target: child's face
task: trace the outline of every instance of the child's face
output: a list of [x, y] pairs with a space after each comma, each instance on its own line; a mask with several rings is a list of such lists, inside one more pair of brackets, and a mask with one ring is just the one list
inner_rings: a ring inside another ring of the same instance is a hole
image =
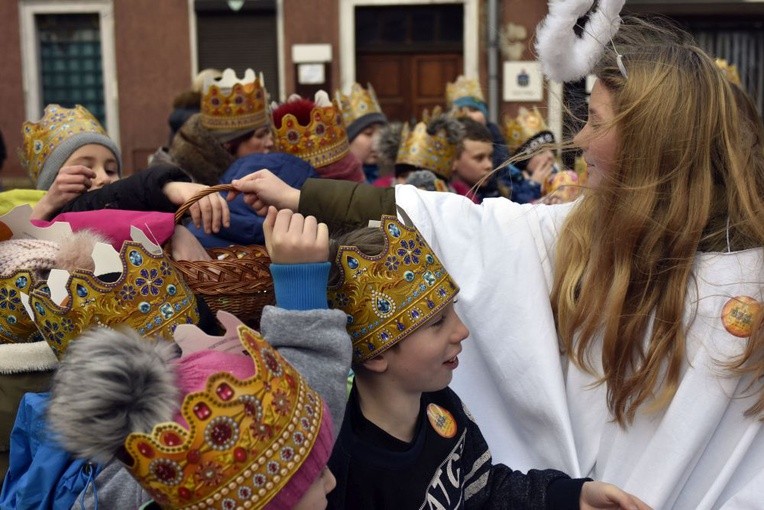
[[463, 149], [460, 155], [454, 162], [454, 172], [465, 182], [470, 185], [475, 185], [490, 174], [493, 166], [492, 158], [493, 152], [492, 144], [488, 142], [465, 139], [463, 142]]
[[427, 322], [422, 325], [396, 346], [381, 354], [387, 358], [388, 364], [387, 372], [391, 377], [391, 382], [404, 391], [413, 393], [438, 391], [448, 386], [458, 365], [458, 354], [462, 351], [461, 342], [469, 336], [469, 331], [455, 311], [452, 301]]
[[81, 165], [89, 168], [96, 173], [96, 177], [92, 181], [90, 190], [98, 189], [119, 179], [117, 159], [112, 151], [104, 146], [99, 144], [87, 144], [74, 151], [71, 155], [64, 163], [61, 167]]
[[349, 145], [350, 151], [364, 164], [375, 164], [377, 161], [377, 154], [374, 147], [375, 143], [375, 139], [382, 125], [375, 123], [365, 129], [352, 140]]
[[256, 130], [251, 137], [243, 141], [237, 148], [235, 156], [238, 158], [255, 153], [268, 153], [272, 150], [274, 145], [273, 136], [270, 126], [265, 126]]
[[293, 510], [324, 510], [327, 506], [327, 501], [326, 496], [336, 487], [336, 479], [328, 467], [325, 467], [297, 504]]

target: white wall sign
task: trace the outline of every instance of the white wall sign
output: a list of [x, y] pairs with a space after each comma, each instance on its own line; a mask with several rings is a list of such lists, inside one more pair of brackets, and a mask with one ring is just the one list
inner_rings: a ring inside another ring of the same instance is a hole
[[302, 63], [297, 65], [298, 71], [298, 83], [306, 85], [319, 85], [325, 83], [325, 65], [322, 63]]
[[535, 61], [506, 61], [503, 68], [504, 73], [503, 80], [503, 101], [526, 102], [543, 101], [543, 77], [541, 71], [540, 64]]

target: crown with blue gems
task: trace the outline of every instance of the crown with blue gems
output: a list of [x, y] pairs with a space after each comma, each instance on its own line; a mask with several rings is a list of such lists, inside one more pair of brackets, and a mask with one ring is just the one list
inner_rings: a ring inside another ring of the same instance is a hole
[[[31, 315], [39, 330], [58, 358], [62, 357], [71, 341], [88, 328], [95, 325], [104, 326], [127, 325], [143, 336], [158, 336], [170, 340], [177, 324], [198, 324], [200, 317], [195, 297], [160, 247], [145, 239], [141, 241], [125, 241], [118, 255], [111, 246], [98, 244], [113, 257], [114, 269], [119, 265], [120, 276], [113, 282], [104, 281], [90, 271], [76, 270], [71, 273], [58, 269], [52, 269], [47, 281], [38, 283], [27, 296], [22, 297], [27, 311]], [[95, 256], [96, 268], [104, 261]]]
[[305, 463], [321, 439], [322, 430], [328, 423], [321, 397], [293, 367], [258, 332], [239, 324], [237, 334], [253, 365], [253, 376], [240, 380], [224, 370], [207, 378], [204, 390], [187, 394], [183, 399], [180, 412], [187, 426], [174, 421], [156, 424], [150, 434], [132, 433], [125, 439], [125, 448], [134, 463], [127, 468], [162, 508], [183, 509], [261, 509], [271, 502]]
[[19, 270], [7, 275], [0, 276], [0, 343], [21, 343], [41, 341], [42, 337], [40, 332], [23, 306], [21, 295], [29, 290], [34, 284], [34, 278], [33, 273], [27, 270]]
[[340, 309], [348, 314], [347, 328], [353, 342], [353, 359], [355, 363], [361, 363], [383, 352], [403, 339], [429, 320], [456, 296], [459, 288], [416, 228], [405, 226], [395, 216], [382, 216], [380, 227], [385, 239], [383, 250], [378, 256], [367, 256], [352, 246], [340, 246], [335, 262], [342, 273], [339, 283], [328, 288], [329, 307]]
[[457, 144], [448, 140], [448, 132], [444, 129], [439, 129], [431, 135], [428, 131], [428, 124], [434, 119], [443, 115], [442, 110], [436, 106], [431, 115], [427, 110], [423, 114], [422, 121], [418, 122], [412, 130], [408, 124], [404, 124], [401, 134], [401, 140], [396, 159], [396, 164], [408, 164], [420, 169], [429, 170], [446, 180], [450, 179], [453, 169], [453, 162], [456, 156]]

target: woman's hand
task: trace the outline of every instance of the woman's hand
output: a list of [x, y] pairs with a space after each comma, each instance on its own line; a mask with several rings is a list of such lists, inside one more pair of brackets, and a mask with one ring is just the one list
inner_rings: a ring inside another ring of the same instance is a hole
[[[202, 198], [192, 205], [189, 210], [194, 225], [198, 228], [203, 228], [207, 234], [220, 232], [221, 227], [230, 227], [230, 213], [227, 202], [219, 193], [213, 193]], [[169, 201], [178, 207], [202, 190], [208, 188], [208, 186], [196, 183], [180, 182], [173, 181], [164, 185], [163, 190]]]
[[279, 211], [271, 206], [268, 210], [263, 226], [266, 248], [273, 263], [278, 264], [298, 264], [327, 262], [329, 253], [329, 243], [328, 228], [326, 224], [317, 222], [316, 218], [312, 216], [303, 217], [303, 215], [284, 209]]
[[47, 192], [39, 202], [33, 207], [32, 219], [49, 219], [55, 213], [60, 210], [67, 204], [89, 190], [92, 185], [92, 181], [96, 176], [96, 172], [85, 166], [81, 165], [63, 166], [59, 171], [53, 183]]
[[651, 510], [649, 506], [636, 497], [627, 493], [616, 486], [611, 484], [598, 481], [591, 481], [583, 484], [579, 502], [581, 510], [619, 509], [624, 510]]
[[267, 169], [261, 169], [231, 183], [236, 191], [229, 192], [227, 199], [231, 201], [241, 192], [244, 196], [244, 201], [254, 209], [258, 215], [263, 216], [267, 214], [269, 205], [281, 210], [286, 209], [293, 211], [298, 211], [300, 195], [300, 190], [291, 187]]

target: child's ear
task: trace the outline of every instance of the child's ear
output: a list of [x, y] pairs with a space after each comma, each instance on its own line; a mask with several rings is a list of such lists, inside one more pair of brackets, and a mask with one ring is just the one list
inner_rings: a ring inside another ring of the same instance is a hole
[[383, 353], [363, 362], [362, 364], [365, 369], [375, 373], [384, 373], [388, 367], [388, 363], [386, 358]]

